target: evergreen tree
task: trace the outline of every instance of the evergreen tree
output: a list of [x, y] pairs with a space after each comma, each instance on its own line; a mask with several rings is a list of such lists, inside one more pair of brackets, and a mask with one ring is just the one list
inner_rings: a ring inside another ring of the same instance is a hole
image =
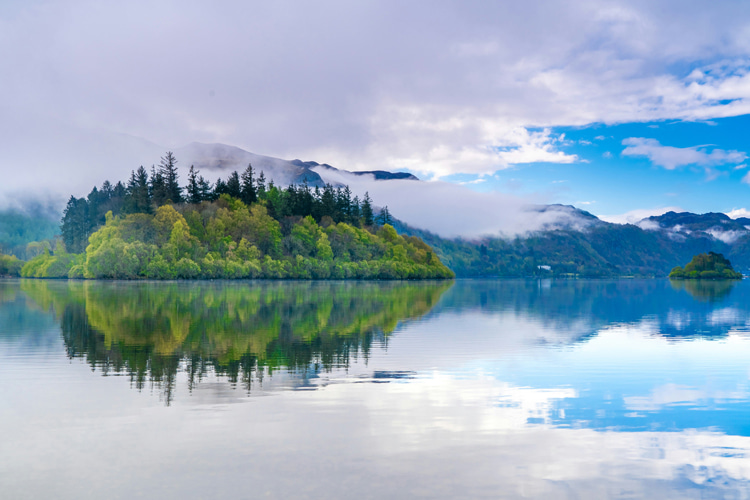
[[198, 177], [198, 172], [192, 164], [189, 169], [188, 180], [188, 184], [186, 188], [187, 194], [187, 203], [198, 204], [203, 200], [201, 189]]
[[137, 172], [131, 172], [131, 178], [129, 179], [125, 197], [124, 207], [124, 211], [128, 213], [151, 213], [152, 209], [148, 175], [144, 167], [140, 166]]
[[228, 192], [227, 187], [227, 183], [220, 178], [218, 178], [214, 186], [212, 197], [211, 197], [213, 201], [219, 198], [221, 194], [227, 194]]
[[182, 190], [178, 182], [177, 161], [172, 152], [168, 151], [166, 155], [161, 159], [159, 171], [163, 178], [165, 192], [167, 199], [173, 203], [180, 203], [183, 201]]
[[381, 211], [378, 217], [378, 221], [381, 225], [385, 225], [387, 224], [392, 225], [393, 221], [387, 206], [384, 206]]
[[371, 226], [374, 222], [372, 205], [372, 201], [369, 196], [369, 192], [366, 192], [362, 203], [361, 210], [361, 215], [363, 222], [365, 226]]
[[360, 207], [360, 202], [358, 196], [355, 196], [352, 200], [350, 205], [350, 209], [349, 216], [351, 221], [358, 224], [361, 216]]
[[242, 188], [238, 173], [239, 172], [235, 171], [230, 174], [226, 184], [227, 194], [235, 198], [241, 198]]
[[211, 184], [207, 180], [202, 177], [204, 176], [199, 176], [198, 181], [200, 197], [202, 201], [208, 201], [212, 200], [212, 191]]
[[258, 198], [254, 182], [252, 165], [249, 162], [246, 169], [241, 176], [241, 199], [245, 204], [249, 205], [256, 202]]
[[265, 199], [266, 191], [266, 181], [265, 176], [263, 171], [261, 171], [256, 183], [257, 187], [257, 195], [258, 199]]
[[167, 192], [165, 180], [163, 174], [152, 166], [150, 181], [150, 197], [154, 205], [157, 207], [164, 205], [170, 198]]
[[62, 239], [67, 251], [71, 253], [82, 253], [85, 249], [88, 243], [88, 238], [91, 233], [91, 227], [89, 219], [89, 208], [87, 200], [83, 198], [78, 199], [71, 196], [64, 210], [61, 226]]

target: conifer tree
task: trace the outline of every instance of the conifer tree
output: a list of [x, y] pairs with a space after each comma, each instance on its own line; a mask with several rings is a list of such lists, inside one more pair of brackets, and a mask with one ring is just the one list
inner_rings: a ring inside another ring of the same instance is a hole
[[166, 199], [174, 203], [180, 203], [183, 201], [182, 190], [178, 182], [177, 161], [172, 152], [168, 151], [166, 155], [161, 159], [159, 171], [163, 178]]
[[242, 190], [240, 179], [237, 171], [235, 171], [230, 174], [226, 184], [227, 194], [235, 198], [241, 198]]
[[387, 224], [392, 225], [393, 221], [387, 206], [384, 206], [381, 211], [378, 217], [378, 221], [381, 225], [385, 225]]
[[192, 164], [189, 169], [188, 180], [188, 184], [186, 188], [187, 194], [187, 203], [197, 204], [203, 201], [201, 190], [201, 188], [198, 177], [198, 172]]
[[150, 197], [154, 205], [157, 207], [164, 205], [169, 198], [166, 188], [165, 181], [161, 171], [157, 171], [153, 165], [152, 166], [149, 186], [150, 188]]
[[265, 176], [263, 171], [261, 171], [259, 176], [256, 181], [257, 191], [257, 195], [258, 199], [265, 199], [266, 191], [266, 181]]
[[254, 184], [254, 175], [252, 166], [249, 162], [246, 169], [241, 176], [241, 199], [245, 204], [249, 205], [256, 202], [258, 198], [255, 185]]
[[365, 226], [370, 226], [374, 224], [373, 210], [371, 200], [368, 192], [366, 192], [362, 203], [361, 210], [361, 215]]
[[64, 210], [61, 226], [61, 231], [63, 242], [67, 251], [71, 253], [82, 253], [85, 249], [88, 243], [88, 238], [91, 233], [91, 227], [89, 219], [89, 209], [87, 200], [83, 198], [78, 199], [71, 196]]

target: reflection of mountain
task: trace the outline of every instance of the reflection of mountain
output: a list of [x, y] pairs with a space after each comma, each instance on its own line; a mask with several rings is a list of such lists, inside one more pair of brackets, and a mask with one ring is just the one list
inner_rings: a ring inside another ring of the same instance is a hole
[[465, 311], [469, 309], [490, 313], [511, 311], [518, 315], [541, 322], [550, 333], [555, 342], [570, 343], [583, 340], [604, 328], [620, 324], [638, 324], [646, 320], [658, 325], [658, 335], [676, 338], [705, 337], [723, 337], [733, 328], [744, 328], [750, 320], [750, 290], [748, 284], [733, 282], [681, 283], [673, 286], [668, 280], [487, 280], [466, 281], [460, 280], [443, 298], [441, 305], [447, 308]]
[[125, 283], [24, 281], [22, 290], [43, 307], [53, 307], [60, 319], [66, 348], [71, 357], [84, 356], [92, 366], [104, 371], [127, 372], [139, 389], [148, 381], [163, 386], [168, 403], [177, 372], [184, 368], [192, 385], [210, 371], [225, 375], [234, 383], [240, 380], [250, 389], [253, 380], [279, 369], [287, 369], [302, 373], [348, 366], [352, 357], [359, 355], [367, 357], [373, 342], [384, 342], [400, 321], [420, 317], [430, 310], [450, 283], [296, 282], [192, 283]]

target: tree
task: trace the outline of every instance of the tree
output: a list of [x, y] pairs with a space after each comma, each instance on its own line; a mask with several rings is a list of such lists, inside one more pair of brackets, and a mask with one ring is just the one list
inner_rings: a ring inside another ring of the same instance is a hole
[[188, 176], [188, 184], [186, 188], [187, 192], [187, 203], [198, 204], [203, 200], [200, 183], [198, 177], [199, 170], [198, 172], [191, 164]]
[[257, 187], [257, 195], [259, 199], [265, 199], [266, 189], [266, 181], [265, 176], [263, 171], [261, 171], [256, 183]]
[[182, 193], [182, 189], [179, 185], [178, 180], [177, 166], [176, 168], [177, 161], [172, 152], [168, 151], [166, 155], [161, 158], [159, 172], [162, 176], [164, 181], [164, 187], [167, 200], [173, 203], [181, 203], [183, 200]]
[[235, 198], [241, 198], [242, 189], [238, 173], [235, 171], [230, 174], [230, 175], [227, 181], [226, 186], [227, 194]]
[[254, 182], [252, 165], [249, 162], [246, 169], [241, 176], [241, 194], [240, 199], [248, 206], [257, 201], [258, 198]]
[[150, 186], [150, 197], [153, 203], [157, 208], [165, 204], [170, 199], [167, 191], [164, 177], [160, 170], [158, 172], [152, 164], [149, 188]]
[[148, 175], [144, 167], [140, 166], [136, 173], [132, 171], [126, 190], [125, 199], [123, 208], [126, 213], [151, 213], [152, 211]]
[[387, 206], [384, 206], [381, 211], [378, 217], [378, 221], [381, 225], [385, 225], [387, 224], [392, 225], [393, 221]]
[[365, 226], [370, 226], [374, 224], [373, 212], [371, 200], [368, 192], [366, 192], [362, 203], [361, 210], [361, 215]]
[[61, 226], [61, 233], [66, 250], [71, 253], [82, 253], [85, 249], [88, 243], [88, 239], [91, 233], [91, 227], [89, 219], [89, 208], [87, 200], [83, 198], [78, 199], [71, 196], [64, 210]]

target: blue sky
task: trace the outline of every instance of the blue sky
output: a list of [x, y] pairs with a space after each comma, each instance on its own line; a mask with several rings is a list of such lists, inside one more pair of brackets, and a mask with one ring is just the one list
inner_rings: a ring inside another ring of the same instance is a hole
[[[675, 120], [614, 125], [595, 124], [582, 127], [558, 127], [550, 130], [550, 135], [559, 139], [557, 149], [577, 158], [570, 163], [531, 163], [514, 165], [485, 176], [460, 174], [449, 176], [448, 181], [461, 182], [479, 191], [500, 191], [518, 194], [541, 194], [560, 203], [573, 205], [601, 216], [621, 215], [632, 210], [680, 208], [697, 213], [714, 212], [727, 213], [750, 205], [750, 164], [747, 160], [749, 148], [747, 132], [750, 128], [750, 115], [699, 122]], [[634, 150], [625, 143], [636, 139], [653, 147], [647, 151]]]
[[[349, 170], [405, 170], [434, 182], [460, 183], [464, 198], [481, 190], [488, 217], [512, 223], [518, 213], [506, 207], [543, 203], [567, 203], [622, 221], [630, 211], [644, 216], [673, 206], [696, 212], [747, 209], [744, 161], [750, 149], [744, 136], [750, 108], [750, 3], [745, 1], [615, 0], [500, 2], [444, 0], [353, 2], [341, 0], [264, 2], [232, 0], [211, 4], [196, 0], [93, 2], [89, 0], [6, 2], [0, 14], [0, 164], [0, 206], [33, 194], [59, 204], [71, 194], [81, 196], [105, 178], [125, 179], [133, 168], [158, 162], [159, 153], [195, 142], [228, 144], [271, 157], [313, 160]], [[445, 201], [418, 188], [426, 205], [444, 205]], [[396, 198], [383, 191], [383, 203], [395, 209], [402, 195]], [[483, 224], [483, 232], [499, 230]]]

